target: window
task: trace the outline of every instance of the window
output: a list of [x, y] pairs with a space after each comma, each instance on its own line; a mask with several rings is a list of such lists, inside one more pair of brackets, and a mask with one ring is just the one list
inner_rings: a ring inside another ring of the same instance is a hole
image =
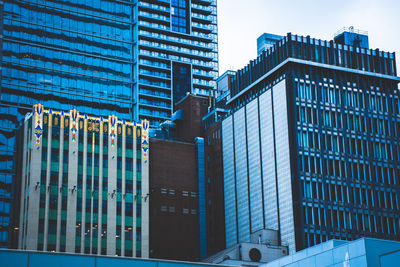
[[189, 196], [189, 192], [187, 191], [182, 191], [182, 196]]
[[175, 195], [175, 190], [174, 189], [170, 189], [169, 192], [170, 195]]
[[170, 206], [169, 208], [169, 212], [174, 213], [175, 211], [175, 207], [174, 206]]
[[161, 209], [162, 212], [166, 212], [167, 210], [167, 206], [163, 205], [162, 204]]
[[188, 214], [189, 213], [189, 209], [185, 208], [183, 208], [183, 214]]
[[167, 189], [165, 188], [161, 188], [161, 192], [162, 194], [166, 194], [167, 193]]
[[195, 192], [191, 192], [191, 197], [197, 197], [197, 193]]

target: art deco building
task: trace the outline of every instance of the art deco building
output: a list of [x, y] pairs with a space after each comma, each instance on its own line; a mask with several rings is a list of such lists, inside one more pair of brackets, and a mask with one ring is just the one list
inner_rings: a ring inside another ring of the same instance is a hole
[[289, 243], [289, 254], [333, 238], [353, 240], [364, 236], [400, 240], [400, 107], [398, 85], [400, 78], [396, 76], [395, 54], [365, 47], [368, 41], [362, 36], [354, 37], [355, 32], [350, 30], [353, 39], [343, 41], [339, 34], [334, 42], [289, 34], [261, 54], [232, 78], [229, 104], [233, 110], [222, 122], [222, 145], [224, 180], [226, 243], [227, 247], [250, 240], [250, 234], [264, 228], [278, 230], [280, 240]]
[[6, 247], [10, 235], [14, 238], [15, 232], [10, 226], [13, 209], [10, 204], [13, 197], [11, 190], [15, 174], [14, 156], [16, 139], [15, 132], [23, 121], [25, 114], [31, 110], [32, 104], [41, 103], [48, 108], [64, 110], [76, 109], [85, 114], [107, 117], [113, 114], [124, 120], [135, 121], [148, 119], [151, 126], [155, 126], [167, 119], [171, 119], [174, 104], [189, 92], [208, 96], [210, 90], [214, 88], [214, 78], [218, 76], [217, 35], [217, 0], [130, 0], [112, 1], [104, 0], [82, 1], [32, 0], [6, 0], [0, 2], [0, 95], [0, 151], [0, 189], [2, 193], [0, 200], [0, 247]]
[[20, 186], [20, 202], [18, 248], [22, 249], [92, 254], [149, 257], [149, 142], [148, 133], [149, 123], [145, 120], [140, 123], [128, 122], [112, 115], [107, 118], [87, 116], [74, 109], [68, 112], [56, 111], [39, 104], [33, 106], [33, 111], [26, 116], [21, 133], [21, 144], [22, 148], [18, 179]]

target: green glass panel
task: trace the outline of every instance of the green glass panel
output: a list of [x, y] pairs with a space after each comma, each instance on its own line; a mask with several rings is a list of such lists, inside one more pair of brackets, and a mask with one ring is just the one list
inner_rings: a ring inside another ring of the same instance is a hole
[[87, 147], [87, 151], [91, 153], [92, 151], [92, 144], [88, 144]]
[[139, 217], [137, 218], [136, 219], [136, 225], [137, 227], [141, 227], [141, 218]]
[[116, 221], [117, 225], [121, 225], [121, 215], [117, 215], [117, 223]]
[[67, 216], [67, 211], [66, 210], [62, 210], [61, 213], [61, 218], [62, 220], [66, 220]]
[[55, 209], [49, 209], [49, 219], [52, 220], [56, 220], [57, 218], [57, 210]]
[[116, 241], [116, 249], [121, 249], [121, 238], [117, 238]]
[[126, 180], [132, 180], [133, 178], [133, 172], [131, 171], [126, 171]]
[[95, 153], [97, 153], [98, 155], [99, 151], [99, 145], [95, 145]]
[[117, 151], [117, 155], [120, 156], [122, 156], [122, 148], [120, 147], [118, 147]]
[[108, 199], [107, 196], [107, 191], [103, 191], [102, 198], [103, 200], [107, 200]]
[[141, 181], [141, 172], [137, 172], [137, 181]]
[[132, 244], [131, 240], [126, 240], [125, 243], [125, 249], [128, 250], [132, 250]]
[[97, 176], [99, 176], [99, 168], [95, 167], [94, 171], [94, 175]]
[[68, 150], [69, 144], [69, 142], [65, 140], [64, 141], [64, 145], [63, 143], [64, 150]]
[[41, 170], [46, 170], [47, 168], [47, 161], [41, 161]]
[[131, 193], [126, 193], [125, 197], [125, 201], [128, 203], [132, 203], [133, 201], [133, 194]]
[[61, 245], [65, 245], [66, 243], [66, 236], [65, 235], [61, 235], [60, 242]]
[[40, 193], [41, 195], [45, 195], [46, 189], [46, 185], [41, 185], [40, 188]]
[[57, 162], [53, 162], [52, 160], [51, 165], [51, 171], [58, 172], [59, 170], [59, 163]]
[[103, 153], [104, 155], [108, 154], [108, 146], [103, 146]]
[[81, 152], [83, 152], [83, 143], [79, 143], [78, 150]]
[[106, 214], [102, 214], [102, 224], [106, 224], [107, 222], [107, 215]]
[[132, 216], [126, 216], [125, 219], [125, 226], [128, 227], [132, 227]]
[[48, 243], [49, 245], [53, 245], [56, 244], [56, 234], [49, 234], [48, 237]]
[[126, 149], [126, 157], [129, 158], [133, 158], [133, 150], [131, 149]]
[[40, 208], [39, 214], [39, 218], [42, 219], [44, 218], [45, 210], [44, 208]]
[[59, 148], [59, 140], [57, 139], [53, 139], [51, 143], [52, 148]]
[[78, 165], [78, 174], [81, 175], [83, 174], [83, 166], [82, 165]]
[[119, 168], [117, 171], [117, 178], [122, 179], [122, 172]]
[[141, 159], [141, 150], [137, 150], [137, 159]]
[[38, 242], [39, 244], [43, 244], [44, 242], [44, 234], [40, 233], [39, 235], [38, 233]]
[[136, 251], [141, 251], [141, 241], [136, 241]]

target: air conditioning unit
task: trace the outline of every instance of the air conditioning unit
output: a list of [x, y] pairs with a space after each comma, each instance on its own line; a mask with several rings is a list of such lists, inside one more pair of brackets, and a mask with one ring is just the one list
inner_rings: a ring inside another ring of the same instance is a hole
[[240, 251], [241, 255], [241, 259], [245, 261], [259, 262], [266, 263], [264, 262], [269, 262], [282, 257], [288, 255], [288, 250], [286, 247], [276, 246], [268, 246], [264, 244], [242, 243], [241, 246]]

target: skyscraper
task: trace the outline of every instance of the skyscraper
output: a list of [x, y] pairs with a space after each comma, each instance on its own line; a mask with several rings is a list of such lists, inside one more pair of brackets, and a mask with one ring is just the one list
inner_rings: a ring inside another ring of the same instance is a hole
[[32, 105], [40, 103], [49, 108], [60, 110], [69, 110], [76, 108], [82, 113], [106, 117], [113, 114], [121, 119], [136, 121], [147, 118], [152, 127], [171, 117], [174, 103], [189, 92], [207, 95], [209, 90], [214, 88], [213, 78], [217, 76], [217, 49], [216, 0], [190, 0], [169, 1], [135, 0], [113, 1], [103, 0], [81, 1], [69, 1], [41, 0], [37, 1], [7, 0], [0, 3], [0, 63], [1, 69], [0, 84], [0, 186], [2, 191], [0, 199], [0, 246], [6, 247], [9, 233], [11, 190], [14, 177], [15, 130], [19, 127], [26, 113], [31, 110]]
[[231, 96], [228, 101], [233, 111], [222, 121], [222, 139], [225, 201], [226, 246], [230, 247], [236, 243], [249, 241], [251, 233], [263, 228], [279, 231], [280, 240], [289, 243], [289, 254], [333, 238], [351, 240], [364, 236], [400, 240], [400, 146], [400, 107], [398, 85], [400, 78], [396, 76], [395, 54], [361, 47], [359, 42], [349, 45], [289, 34], [265, 51], [231, 79]]
[[134, 23], [136, 40], [135, 45], [136, 64], [133, 69], [138, 78], [134, 84], [137, 102], [135, 112], [139, 119], [147, 118], [152, 126], [156, 126], [161, 122], [171, 117], [175, 104], [181, 100], [187, 93], [193, 93], [208, 96], [210, 90], [215, 88], [213, 79], [218, 76], [216, 0], [165, 0], [157, 1], [135, 1]]
[[48, 108], [60, 110], [69, 110], [77, 107], [82, 113], [106, 116], [114, 114], [121, 119], [133, 120], [133, 104], [135, 98], [133, 94], [133, 61], [134, 41], [132, 21], [134, 9], [133, 3], [125, 1], [114, 2], [108, 1], [32, 1], [8, 0], [0, 3], [0, 32], [2, 36], [0, 43], [0, 62], [1, 66], [0, 87], [0, 181], [2, 191], [0, 201], [0, 246], [7, 246], [9, 223], [11, 192], [11, 186], [14, 176], [13, 156], [15, 151], [15, 131], [35, 103], [42, 103]]

